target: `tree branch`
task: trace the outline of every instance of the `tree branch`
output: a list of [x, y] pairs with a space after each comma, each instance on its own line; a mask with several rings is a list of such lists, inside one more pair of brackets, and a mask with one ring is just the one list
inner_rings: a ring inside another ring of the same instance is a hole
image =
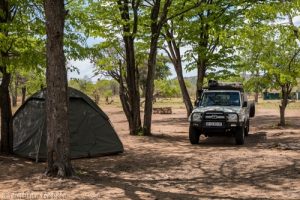
[[288, 66], [289, 70], [290, 72], [291, 70], [291, 65], [292, 63], [300, 52], [300, 47], [295, 53], [289, 62]]
[[198, 2], [194, 5], [182, 11], [171, 16], [166, 19], [166, 21], [167, 21], [182, 15], [200, 6], [201, 5], [201, 1]]

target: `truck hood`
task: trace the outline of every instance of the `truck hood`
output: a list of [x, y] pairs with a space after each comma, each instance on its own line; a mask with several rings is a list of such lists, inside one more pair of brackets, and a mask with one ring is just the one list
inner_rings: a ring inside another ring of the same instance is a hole
[[208, 107], [198, 107], [193, 110], [193, 114], [195, 112], [200, 112], [202, 113], [208, 111], [221, 111], [227, 113], [233, 112], [238, 113], [242, 112], [241, 111], [241, 107], [232, 107], [216, 106], [210, 106]]

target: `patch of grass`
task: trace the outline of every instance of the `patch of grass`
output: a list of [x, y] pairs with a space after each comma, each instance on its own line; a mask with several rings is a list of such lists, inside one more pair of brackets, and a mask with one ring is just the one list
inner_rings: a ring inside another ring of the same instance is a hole
[[185, 108], [182, 98], [159, 98], [161, 99], [157, 99], [157, 100], [154, 104], [153, 106], [156, 107], [164, 107], [181, 108]]
[[[280, 101], [281, 100], [273, 100], [265, 101], [261, 100], [257, 105], [257, 108], [272, 109], [279, 109]], [[290, 102], [287, 107], [288, 110], [299, 109], [300, 109], [300, 101], [295, 101], [297, 102]]]

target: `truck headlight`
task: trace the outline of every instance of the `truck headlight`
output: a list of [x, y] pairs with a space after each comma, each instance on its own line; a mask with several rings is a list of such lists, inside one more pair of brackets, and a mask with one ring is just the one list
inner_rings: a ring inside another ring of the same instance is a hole
[[237, 122], [237, 115], [235, 114], [228, 114], [228, 121], [231, 122]]
[[195, 122], [200, 122], [201, 121], [202, 115], [201, 113], [194, 113], [192, 116], [192, 121]]

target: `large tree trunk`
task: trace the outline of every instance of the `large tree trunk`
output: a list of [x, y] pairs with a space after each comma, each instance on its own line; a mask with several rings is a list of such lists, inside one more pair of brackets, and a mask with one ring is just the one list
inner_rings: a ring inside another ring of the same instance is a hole
[[64, 29], [64, 24], [66, 12], [64, 6], [64, 0], [45, 0], [44, 4], [46, 20], [47, 42], [46, 48], [47, 54], [47, 64], [46, 79], [47, 83], [46, 96], [46, 109], [47, 131], [47, 160], [48, 164], [46, 174], [50, 176], [69, 177], [74, 174], [70, 159], [70, 136], [68, 122], [68, 100], [67, 77], [67, 73], [65, 63], [65, 59], [63, 47]]
[[2, 82], [0, 88], [0, 98], [1, 118], [1, 152], [6, 153], [8, 154], [13, 152], [13, 142], [12, 123], [11, 124], [12, 117], [11, 102], [9, 92], [9, 83], [10, 85], [11, 74], [7, 72], [5, 67], [1, 66], [0, 68], [3, 76], [2, 78]]
[[125, 43], [126, 49], [126, 56], [127, 64], [126, 62], [127, 75], [126, 80], [129, 100], [131, 112], [130, 111], [129, 122], [130, 134], [132, 135], [136, 135], [141, 131], [141, 127], [140, 106], [140, 97], [139, 86], [137, 78], [137, 72], [135, 60], [135, 55], [134, 42], [133, 38], [129, 37], [130, 38], [124, 39], [128, 41]]
[[[11, 74], [7, 70], [7, 65], [9, 61], [9, 50], [1, 49], [1, 62], [0, 71], [2, 74], [2, 80], [0, 88], [0, 98], [1, 120], [1, 152], [6, 153], [12, 153], [13, 149], [13, 140], [12, 125], [11, 121], [12, 117], [11, 103], [9, 91], [9, 87], [11, 79]], [[8, 32], [6, 26], [11, 20], [11, 16], [9, 2], [8, 0], [0, 0], [0, 21], [1, 25], [5, 25], [0, 27], [0, 32], [8, 38]]]

